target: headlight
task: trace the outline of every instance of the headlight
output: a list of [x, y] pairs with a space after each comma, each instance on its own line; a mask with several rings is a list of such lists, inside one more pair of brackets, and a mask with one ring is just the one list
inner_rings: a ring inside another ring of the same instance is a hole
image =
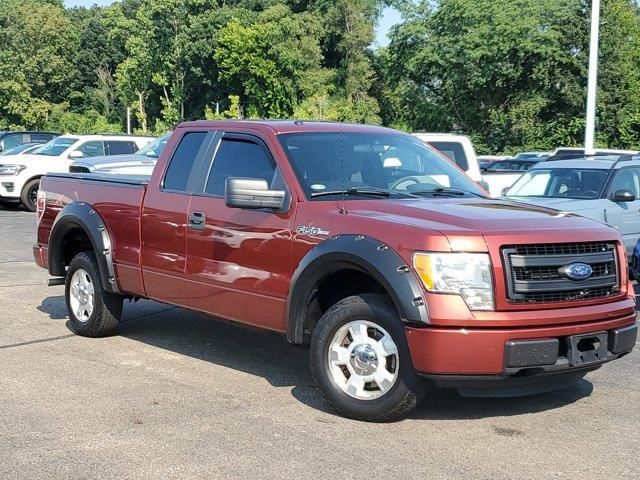
[[466, 302], [470, 310], [494, 310], [493, 288], [490, 259], [488, 254], [482, 253], [425, 253], [419, 252], [414, 254], [413, 263], [414, 268], [428, 291], [438, 293], [460, 295]]
[[17, 175], [25, 169], [26, 169], [26, 166], [22, 165], [0, 165], [0, 175]]

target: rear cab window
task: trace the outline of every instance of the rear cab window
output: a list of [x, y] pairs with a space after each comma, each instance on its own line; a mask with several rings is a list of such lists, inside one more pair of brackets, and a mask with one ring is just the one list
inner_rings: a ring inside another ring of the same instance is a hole
[[213, 136], [215, 132], [198, 131], [200, 132], [188, 132], [181, 138], [170, 159], [162, 184], [162, 189], [177, 192], [185, 192], [190, 191], [190, 179], [195, 170], [196, 160], [200, 158], [204, 153], [209, 143], [205, 141], [208, 136]]

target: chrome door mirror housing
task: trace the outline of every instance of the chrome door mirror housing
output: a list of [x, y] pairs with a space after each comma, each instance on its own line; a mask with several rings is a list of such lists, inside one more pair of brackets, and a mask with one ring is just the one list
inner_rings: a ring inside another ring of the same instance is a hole
[[256, 209], [266, 208], [270, 209], [281, 210], [285, 203], [286, 192], [283, 190], [270, 190], [266, 180], [257, 178], [249, 178], [231, 177], [226, 179], [225, 188], [225, 203], [227, 207], [233, 208]]

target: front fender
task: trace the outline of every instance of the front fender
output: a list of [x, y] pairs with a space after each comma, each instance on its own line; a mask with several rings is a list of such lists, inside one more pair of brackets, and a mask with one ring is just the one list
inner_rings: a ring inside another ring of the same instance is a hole
[[90, 204], [78, 201], [70, 203], [63, 208], [54, 221], [49, 239], [48, 258], [49, 273], [53, 276], [66, 276], [64, 257], [63, 244], [65, 236], [71, 229], [78, 228], [83, 230], [90, 240], [99, 266], [102, 283], [105, 290], [112, 293], [119, 293], [115, 275], [115, 270], [113, 262], [113, 251], [111, 239], [104, 222], [100, 216]]
[[316, 286], [327, 276], [346, 267], [360, 270], [370, 275], [383, 286], [395, 305], [400, 317], [403, 322], [414, 325], [425, 325], [430, 323], [426, 304], [421, 286], [416, 276], [399, 254], [386, 244], [373, 238], [360, 235], [339, 235], [323, 241], [306, 254], [300, 262], [293, 275], [287, 303], [287, 338], [291, 343], [300, 344], [304, 342], [304, 328], [306, 307], [314, 294]]

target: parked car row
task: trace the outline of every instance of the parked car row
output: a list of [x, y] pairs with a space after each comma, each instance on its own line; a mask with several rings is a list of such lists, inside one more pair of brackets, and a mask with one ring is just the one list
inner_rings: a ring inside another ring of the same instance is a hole
[[[0, 144], [12, 149], [5, 149], [0, 159], [0, 204], [22, 204], [31, 211], [35, 211], [37, 194], [41, 177], [50, 172], [68, 172], [71, 164], [76, 160], [97, 157], [128, 155], [137, 152], [155, 139], [154, 137], [117, 135], [63, 135], [35, 132], [13, 132], [0, 135]], [[32, 140], [44, 139], [47, 136], [53, 136], [46, 143], [38, 145], [29, 144]], [[18, 139], [27, 140], [19, 144], [13, 145]]]

